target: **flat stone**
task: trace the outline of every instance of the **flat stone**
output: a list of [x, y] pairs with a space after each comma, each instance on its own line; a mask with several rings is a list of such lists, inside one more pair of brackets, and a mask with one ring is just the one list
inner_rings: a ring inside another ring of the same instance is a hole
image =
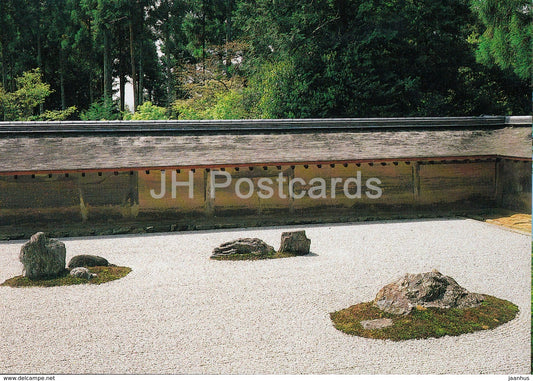
[[257, 238], [241, 238], [236, 240], [225, 243], [214, 249], [211, 258], [217, 258], [231, 256], [231, 255], [250, 254], [256, 256], [265, 256], [274, 254], [275, 252], [274, 248], [263, 241]]
[[361, 326], [365, 329], [380, 329], [388, 327], [393, 325], [393, 323], [392, 319], [388, 318], [383, 318], [381, 319], [365, 320], [360, 322]]
[[70, 272], [70, 275], [74, 277], [86, 279], [90, 279], [97, 276], [97, 274], [91, 273], [90, 272], [87, 268], [83, 267], [75, 267], [77, 268], [73, 268]]

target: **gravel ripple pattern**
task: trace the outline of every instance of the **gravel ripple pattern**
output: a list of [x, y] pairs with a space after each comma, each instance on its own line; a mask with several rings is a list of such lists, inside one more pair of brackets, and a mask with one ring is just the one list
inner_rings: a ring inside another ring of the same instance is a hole
[[[154, 235], [64, 239], [67, 249], [67, 260], [78, 254], [101, 255], [117, 265], [129, 266], [134, 270], [124, 278], [106, 284], [45, 288], [18, 288], [0, 287], [0, 374], [83, 374], [424, 374], [528, 374], [530, 369], [530, 267], [531, 237], [477, 221], [465, 219], [343, 224], [158, 234]], [[495, 329], [456, 337], [398, 342], [375, 340], [346, 335], [333, 327], [329, 313], [372, 298], [382, 286], [404, 274], [429, 271], [434, 268], [452, 277], [470, 291], [490, 294], [517, 304], [521, 311], [516, 319]], [[311, 255], [265, 261], [210, 261], [209, 257], [213, 248], [224, 242], [241, 237], [257, 237], [278, 248], [282, 231], [305, 229], [311, 241]], [[21, 272], [18, 254], [22, 242], [0, 243], [0, 282]]]

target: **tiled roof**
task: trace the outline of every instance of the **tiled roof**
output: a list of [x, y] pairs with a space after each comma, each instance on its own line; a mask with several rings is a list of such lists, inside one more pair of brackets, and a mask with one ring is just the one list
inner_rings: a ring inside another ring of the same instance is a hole
[[[183, 131], [176, 133], [169, 131], [102, 132], [31, 134], [23, 133], [0, 135], [0, 172], [120, 168], [269, 163], [347, 160], [496, 155], [526, 158], [531, 158], [531, 127], [527, 125], [510, 126], [489, 124], [489, 126], [476, 125], [448, 127], [427, 126], [383, 128], [341, 128], [337, 131], [334, 127], [312, 128], [295, 131], [289, 127], [251, 131], [223, 131], [199, 132]], [[7, 123], [0, 126], [7, 129]]]

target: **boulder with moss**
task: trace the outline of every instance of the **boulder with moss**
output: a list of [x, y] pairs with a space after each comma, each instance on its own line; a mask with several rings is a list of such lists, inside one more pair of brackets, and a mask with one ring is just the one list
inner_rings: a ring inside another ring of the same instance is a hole
[[43, 232], [39, 232], [31, 236], [30, 240], [23, 245], [20, 252], [19, 259], [23, 266], [23, 275], [32, 280], [57, 276], [65, 270], [66, 254], [66, 249], [64, 243], [56, 239], [49, 239]]
[[453, 278], [446, 276], [435, 270], [430, 272], [418, 274], [407, 274], [396, 281], [385, 286], [378, 292], [374, 300], [373, 304], [381, 310], [389, 313], [401, 315], [409, 314], [413, 308], [419, 307], [426, 308], [432, 307], [439, 308], [463, 308], [478, 307], [484, 299], [482, 295], [475, 293], [471, 293], [457, 283]]

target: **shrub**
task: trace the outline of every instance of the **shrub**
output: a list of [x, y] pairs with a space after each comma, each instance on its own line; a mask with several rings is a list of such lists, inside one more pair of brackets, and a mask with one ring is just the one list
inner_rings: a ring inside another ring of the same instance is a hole
[[87, 111], [81, 113], [79, 117], [83, 120], [114, 120], [121, 119], [121, 114], [118, 108], [116, 103], [110, 100], [103, 100], [92, 103]]
[[131, 120], [165, 120], [169, 119], [167, 114], [167, 110], [163, 107], [153, 105], [149, 100], [138, 107], [136, 112], [133, 114], [128, 113], [124, 115], [124, 119]]

